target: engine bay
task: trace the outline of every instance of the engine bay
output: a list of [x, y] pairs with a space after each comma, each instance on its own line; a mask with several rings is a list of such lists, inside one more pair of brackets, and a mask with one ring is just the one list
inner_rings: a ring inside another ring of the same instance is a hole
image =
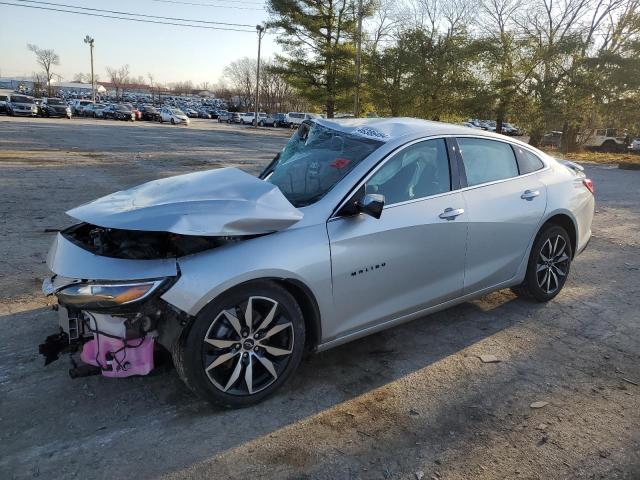
[[65, 238], [84, 249], [98, 255], [114, 258], [148, 260], [152, 259], [175, 258], [192, 254], [248, 239], [252, 236], [205, 236], [183, 235], [167, 232], [160, 232], [129, 230], [102, 227], [86, 223], [80, 223], [60, 232]]

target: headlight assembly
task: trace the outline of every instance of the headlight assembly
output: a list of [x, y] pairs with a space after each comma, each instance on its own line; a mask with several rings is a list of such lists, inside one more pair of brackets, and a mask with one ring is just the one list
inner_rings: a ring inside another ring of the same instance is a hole
[[59, 302], [66, 305], [73, 306], [84, 309], [91, 309], [112, 308], [137, 302], [151, 295], [160, 285], [164, 283], [164, 280], [149, 280], [151, 281], [120, 283], [87, 283], [72, 285], [61, 290], [57, 294]]

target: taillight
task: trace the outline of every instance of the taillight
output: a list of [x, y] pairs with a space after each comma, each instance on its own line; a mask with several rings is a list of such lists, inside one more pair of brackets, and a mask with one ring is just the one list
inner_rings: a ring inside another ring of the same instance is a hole
[[594, 185], [592, 180], [587, 178], [583, 180], [583, 182], [584, 186], [593, 194], [595, 194], [594, 189]]

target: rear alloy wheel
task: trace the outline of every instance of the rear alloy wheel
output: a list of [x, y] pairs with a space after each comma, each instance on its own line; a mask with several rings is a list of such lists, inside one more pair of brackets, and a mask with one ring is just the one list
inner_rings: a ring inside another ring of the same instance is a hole
[[564, 228], [556, 225], [549, 225], [538, 235], [531, 252], [525, 280], [521, 285], [513, 290], [518, 294], [530, 297], [540, 302], [545, 302], [554, 298], [562, 289], [569, 275], [572, 253], [570, 238]]
[[295, 300], [285, 289], [271, 282], [259, 281], [238, 287], [210, 303], [196, 318], [191, 326], [183, 335], [173, 352], [174, 362], [181, 377], [195, 393], [214, 404], [225, 407], [243, 407], [259, 402], [283, 384], [299, 365], [303, 352], [305, 340], [305, 329], [301, 310]]

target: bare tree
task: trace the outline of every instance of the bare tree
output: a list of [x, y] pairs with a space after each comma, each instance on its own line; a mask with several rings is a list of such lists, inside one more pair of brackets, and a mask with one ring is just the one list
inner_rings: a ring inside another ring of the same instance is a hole
[[[73, 78], [72, 79], [73, 82], [82, 83], [84, 83], [87, 78], [86, 74], [81, 72], [74, 74]], [[90, 73], [89, 75], [89, 82], [90, 80]]]
[[123, 89], [124, 85], [128, 82], [130, 70], [129, 71], [129, 66], [128, 64], [119, 68], [107, 67], [106, 69], [112, 84], [116, 90], [116, 98], [119, 98], [119, 92]]
[[60, 56], [52, 49], [43, 49], [33, 44], [27, 44], [28, 49], [36, 55], [37, 62], [43, 69], [46, 79], [48, 95], [51, 96], [51, 80], [54, 76], [53, 67], [60, 64]]
[[33, 73], [32, 76], [33, 86], [32, 91], [32, 95], [36, 97], [40, 97], [44, 91], [44, 88], [46, 84], [46, 76], [42, 73]]
[[155, 79], [154, 75], [150, 72], [148, 72], [147, 75], [147, 77], [149, 81], [149, 85], [152, 98], [152, 103], [156, 104], [155, 103], [154, 91], [155, 83], [154, 81]]
[[211, 87], [211, 86], [210, 82], [206, 81], [203, 81], [198, 85], [198, 89], [205, 91], [209, 91]]
[[249, 108], [253, 100], [254, 92], [256, 81], [256, 70], [257, 62], [254, 58], [244, 57], [227, 65], [224, 70], [224, 76], [230, 83], [231, 88], [238, 97], [242, 108]]

